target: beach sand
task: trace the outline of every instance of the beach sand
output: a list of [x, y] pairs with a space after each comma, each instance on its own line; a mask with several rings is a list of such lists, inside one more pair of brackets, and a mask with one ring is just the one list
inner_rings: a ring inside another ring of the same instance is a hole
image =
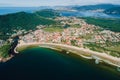
[[105, 53], [96, 52], [88, 49], [76, 47], [77, 46], [72, 46], [63, 44], [49, 43], [39, 43], [35, 42], [37, 43], [22, 43], [18, 44], [17, 49], [21, 48], [19, 47], [28, 46], [37, 45], [43, 47], [54, 49], [62, 49], [67, 51], [70, 52], [74, 53], [78, 55], [87, 59], [95, 59], [99, 61], [104, 61], [104, 62], [117, 67], [120, 67], [120, 58], [115, 57], [107, 54]]

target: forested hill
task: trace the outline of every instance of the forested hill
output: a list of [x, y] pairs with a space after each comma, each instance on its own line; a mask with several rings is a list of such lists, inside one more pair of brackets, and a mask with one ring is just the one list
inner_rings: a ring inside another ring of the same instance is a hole
[[85, 17], [87, 18], [83, 18], [87, 23], [91, 24], [102, 27], [102, 28], [116, 32], [120, 32], [120, 19], [109, 19], [101, 18], [97, 18]]
[[104, 11], [106, 14], [111, 14], [120, 15], [120, 7], [114, 7], [109, 9], [108, 9]]
[[71, 8], [79, 11], [81, 11], [92, 10], [103, 9], [104, 10], [109, 9], [114, 7], [118, 7], [120, 5], [107, 4], [98, 4], [96, 5], [92, 5], [80, 6], [73, 7]]
[[[36, 14], [36, 12], [34, 13], [19, 12], [17, 13], [4, 15], [0, 15], [0, 35], [3, 35], [7, 33], [12, 33], [14, 29], [15, 30], [22, 29], [28, 30], [35, 29], [37, 25], [47, 25], [56, 24], [56, 21], [52, 20], [54, 19], [49, 19], [44, 16], [46, 16], [50, 14], [54, 14], [53, 11], [49, 11], [49, 14], [47, 13], [43, 15], [40, 15]], [[43, 14], [43, 13], [41, 10], [39, 13], [42, 14]], [[49, 15], [52, 16], [56, 16], [54, 15]], [[38, 10], [37, 12], [38, 13]]]
[[60, 16], [60, 14], [56, 11], [52, 9], [45, 9], [43, 10], [34, 12], [40, 16], [48, 18], [53, 18], [57, 16]]

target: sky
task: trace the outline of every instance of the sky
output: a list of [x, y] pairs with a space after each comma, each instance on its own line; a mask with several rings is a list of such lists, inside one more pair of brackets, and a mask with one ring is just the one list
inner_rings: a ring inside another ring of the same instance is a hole
[[58, 6], [72, 5], [91, 5], [105, 3], [115, 4], [119, 4], [120, 6], [120, 0], [0, 0], [0, 7], [5, 7], [14, 6], [18, 7], [17, 6], [25, 7], [29, 6], [27, 7], [31, 7], [46, 6], [56, 6], [60, 5]]

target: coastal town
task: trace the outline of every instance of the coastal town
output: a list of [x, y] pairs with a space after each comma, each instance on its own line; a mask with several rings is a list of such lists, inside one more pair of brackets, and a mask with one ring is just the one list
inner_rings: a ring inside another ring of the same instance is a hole
[[17, 79], [24, 80], [120, 80], [120, 0], [80, 0], [1, 0], [0, 3], [0, 80], [19, 80]]
[[[120, 40], [120, 32], [115, 32], [108, 30], [103, 29], [99, 26], [96, 26], [92, 24], [88, 24], [84, 19], [75, 17], [57, 17], [54, 19], [57, 23], [58, 22], [60, 23], [56, 25], [38, 25], [35, 30], [31, 30], [27, 31], [25, 29], [19, 30], [14, 30], [12, 31], [17, 31], [11, 35], [12, 37], [18, 35], [19, 35], [19, 38], [18, 45], [30, 43], [50, 43], [65, 44], [71, 46], [76, 46], [76, 47], [89, 49], [98, 52], [105, 53], [112, 56], [120, 58], [120, 51], [119, 53], [120, 44], [119, 46]], [[7, 44], [9, 43], [7, 42], [13, 43], [13, 41], [11, 37], [6, 41], [1, 39], [0, 41], [0, 45], [1, 47]], [[58, 27], [53, 27], [53, 26], [57, 26]], [[7, 55], [6, 53], [5, 57]], [[3, 48], [5, 48], [4, 46]], [[2, 61], [2, 58], [1, 59]]]
[[[54, 43], [70, 45], [79, 47], [84, 48], [88, 48], [86, 49], [92, 48], [86, 45], [92, 44], [99, 45], [99, 47], [107, 47], [111, 46], [116, 43], [116, 44], [120, 42], [120, 33], [118, 32], [113, 32], [109, 30], [105, 30], [98, 26], [93, 25], [89, 24], [88, 24], [82, 19], [74, 17], [58, 17], [54, 19], [59, 22], [60, 22], [62, 30], [58, 31], [52, 31], [52, 32], [48, 30], [47, 31], [45, 30], [46, 28], [50, 29], [45, 25], [40, 25], [36, 27], [38, 28], [34, 31], [31, 31], [31, 32], [23, 36], [20, 36], [20, 39], [19, 44], [24, 43], [32, 43], [36, 42], [41, 43]], [[108, 53], [109, 55], [114, 54], [115, 57], [120, 57], [120, 55], [118, 51], [114, 52], [114, 53], [109, 50], [105, 49], [107, 50], [102, 50], [96, 49], [95, 51]]]
[[[38, 25], [35, 30], [31, 30], [27, 31], [25, 29], [19, 30], [12, 30], [15, 31], [7, 41], [1, 39], [0, 42], [1, 49], [7, 49], [8, 51], [4, 50], [6, 51], [6, 55], [5, 53], [4, 55], [2, 51], [1, 54], [0, 60], [4, 62], [8, 60], [13, 57], [13, 54], [17, 52], [14, 52], [14, 47], [15, 48], [20, 45], [25, 44], [40, 43], [38, 44], [46, 43], [63, 44], [63, 45], [74, 46], [80, 48], [88, 49], [94, 51], [107, 54], [108, 55], [119, 58], [120, 57], [120, 53], [119, 51], [120, 47], [119, 42], [120, 44], [120, 32], [115, 32], [108, 30], [106, 30], [100, 27], [101, 26], [96, 26], [92, 24], [88, 24], [84, 19], [75, 17], [57, 17], [54, 19], [56, 22], [60, 22], [56, 25]], [[20, 37], [19, 38], [18, 43], [16, 43], [16, 39], [11, 39], [16, 36], [16, 35]], [[8, 45], [8, 47], [3, 47], [6, 45]], [[4, 58], [1, 56], [4, 56], [8, 58]], [[7, 53], [9, 52], [13, 52], [14, 53]], [[10, 55], [11, 57], [8, 56]], [[15, 45], [12, 45], [13, 44]]]

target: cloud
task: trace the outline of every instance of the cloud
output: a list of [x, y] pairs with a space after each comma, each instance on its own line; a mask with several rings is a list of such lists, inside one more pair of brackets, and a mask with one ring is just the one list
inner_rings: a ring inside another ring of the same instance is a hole
[[119, 4], [120, 4], [120, 0], [1, 0], [0, 2], [0, 6], [48, 6], [63, 5], [90, 5], [104, 3]]
[[1, 7], [8, 6], [12, 6], [12, 4], [6, 3], [0, 3], [0, 7], [3, 6]]

